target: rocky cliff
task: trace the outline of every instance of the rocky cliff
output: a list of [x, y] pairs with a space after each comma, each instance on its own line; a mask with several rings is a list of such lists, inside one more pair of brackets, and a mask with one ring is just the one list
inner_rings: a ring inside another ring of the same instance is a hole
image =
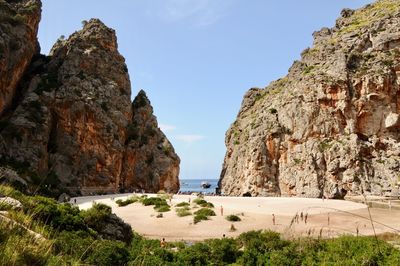
[[41, 2], [38, 0], [33, 0], [9, 1], [0, 1], [0, 88], [0, 115], [4, 112], [6, 108], [9, 108], [16, 93], [17, 86], [29, 64], [33, 56], [39, 52], [39, 46], [37, 40], [37, 35], [41, 12]]
[[290, 69], [287, 76], [262, 89], [254, 88], [247, 92], [236, 120], [226, 134], [226, 144], [227, 150], [219, 183], [223, 193], [231, 195], [320, 197], [341, 198], [348, 194], [369, 194], [378, 195], [396, 193], [400, 175], [400, 6], [399, 0], [382, 0], [358, 10], [345, 9], [332, 29], [324, 28], [314, 34], [314, 46], [303, 51], [300, 61], [296, 61]]
[[[136, 99], [131, 104], [131, 87], [127, 68], [124, 58], [119, 54], [115, 32], [95, 18], [84, 24], [83, 29], [71, 35], [67, 40], [59, 39], [52, 49], [49, 56], [20, 54], [20, 62], [28, 61], [26, 70], [7, 68], [17, 84], [18, 90], [12, 100], [13, 104], [1, 117], [0, 138], [0, 152], [2, 163], [13, 166], [32, 184], [52, 190], [57, 189], [76, 194], [125, 191], [140, 189], [153, 192], [164, 190], [175, 192], [179, 189], [179, 159], [163, 133], [159, 129], [150, 104], [144, 93], [140, 92]], [[20, 50], [36, 47], [36, 39], [22, 35], [21, 45], [29, 47]], [[11, 85], [2, 81], [7, 72], [1, 72], [0, 88], [11, 91]], [[135, 127], [139, 138], [133, 137], [132, 127]], [[2, 22], [13, 29], [20, 26]], [[2, 98], [1, 102], [8, 102], [8, 94]], [[21, 78], [17, 77], [20, 70], [24, 73]], [[40, 1], [28, 1], [37, 3], [40, 8]], [[14, 60], [9, 59], [10, 64], [14, 65]], [[11, 41], [16, 37], [9, 35]]]

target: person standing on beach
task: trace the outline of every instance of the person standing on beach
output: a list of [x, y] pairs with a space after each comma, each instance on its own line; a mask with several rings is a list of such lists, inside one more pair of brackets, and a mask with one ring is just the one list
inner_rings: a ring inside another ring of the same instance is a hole
[[304, 217], [304, 221], [306, 225], [307, 224], [308, 214], [307, 212]]
[[272, 214], [272, 219], [273, 225], [276, 225], [276, 219], [274, 214]]
[[221, 204], [220, 211], [222, 217], [223, 215], [223, 206]]
[[327, 222], [328, 220], [328, 227], [330, 224], [330, 214], [328, 212]]
[[160, 243], [160, 247], [163, 248], [167, 245], [166, 244], [165, 238], [163, 238]]
[[300, 215], [301, 221], [303, 221], [304, 215], [303, 217], [303, 213], [302, 211]]

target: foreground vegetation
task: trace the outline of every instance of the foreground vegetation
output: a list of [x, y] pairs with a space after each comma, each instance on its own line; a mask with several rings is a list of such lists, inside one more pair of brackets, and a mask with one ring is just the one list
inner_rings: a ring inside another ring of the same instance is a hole
[[[13, 210], [8, 206], [2, 206], [1, 209], [7, 209], [7, 213], [0, 217], [0, 265], [400, 265], [400, 251], [384, 241], [368, 237], [343, 236], [335, 239], [317, 239], [305, 238], [293, 240], [283, 240], [278, 233], [270, 231], [253, 231], [241, 234], [239, 237], [208, 240], [200, 243], [190, 244], [180, 242], [168, 243], [162, 248], [159, 240], [148, 240], [134, 233], [127, 238], [117, 240], [118, 236], [104, 234], [102, 227], [110, 225], [111, 210], [108, 206], [97, 204], [91, 209], [84, 212], [69, 204], [60, 204], [51, 199], [39, 196], [28, 196], [8, 187], [0, 186], [0, 193], [18, 199], [24, 206], [22, 210]], [[205, 208], [199, 210], [206, 216], [210, 210]], [[161, 202], [155, 202], [145, 201], [150, 205], [156, 205]], [[5, 221], [4, 216], [11, 218], [14, 222]]]

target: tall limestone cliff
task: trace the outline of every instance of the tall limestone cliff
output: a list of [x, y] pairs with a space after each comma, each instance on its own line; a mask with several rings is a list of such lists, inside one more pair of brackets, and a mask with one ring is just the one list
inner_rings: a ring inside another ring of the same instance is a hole
[[[152, 192], [163, 190], [174, 192], [179, 191], [179, 159], [163, 133], [159, 129], [150, 104], [142, 91], [131, 104], [131, 87], [127, 68], [124, 58], [119, 54], [115, 32], [95, 18], [84, 24], [83, 29], [71, 35], [67, 40], [59, 39], [52, 49], [49, 56], [35, 54], [32, 61], [30, 55], [23, 58], [29, 62], [29, 66], [17, 83], [19, 90], [15, 95], [10, 109], [1, 117], [0, 138], [0, 152], [2, 163], [10, 165], [17, 169], [29, 183], [52, 190], [65, 191], [75, 194], [82, 194], [125, 191], [140, 189]], [[22, 44], [29, 47], [36, 44], [36, 38], [25, 37]], [[139, 139], [132, 138], [132, 127], [133, 123], [140, 135]], [[0, 85], [10, 89], [10, 84], [1, 83]], [[144, 106], [137, 107], [136, 101], [142, 102]], [[162, 149], [168, 149], [170, 153], [164, 153]], [[3, 102], [8, 97], [2, 97]], [[145, 137], [149, 141], [144, 143]], [[1, 81], [4, 75], [2, 71]]]
[[397, 193], [400, 174], [400, 6], [399, 0], [382, 0], [358, 10], [344, 9], [332, 30], [326, 27], [314, 33], [314, 46], [303, 51], [301, 60], [294, 63], [287, 76], [272, 83], [264, 89], [253, 88], [247, 92], [236, 120], [226, 134], [226, 144], [227, 150], [219, 184], [223, 193], [231, 195], [320, 197], [341, 198], [348, 194], [364, 194], [383, 195]]
[[33, 0], [9, 1], [0, 1], [0, 90], [0, 116], [6, 109], [11, 106], [13, 98], [16, 93], [17, 86], [34, 55], [39, 52], [39, 46], [37, 40], [37, 35], [41, 12], [41, 2], [38, 0]]
[[180, 161], [171, 144], [166, 137], [158, 128], [156, 117], [153, 114], [153, 109], [144, 91], [140, 91], [132, 103], [132, 107], [133, 117], [131, 122], [128, 126], [127, 139], [126, 141], [127, 145], [123, 165], [122, 182], [121, 187], [126, 188], [146, 188], [156, 192], [165, 188], [175, 191], [179, 191], [179, 184], [178, 179], [173, 178], [179, 175], [179, 163]]

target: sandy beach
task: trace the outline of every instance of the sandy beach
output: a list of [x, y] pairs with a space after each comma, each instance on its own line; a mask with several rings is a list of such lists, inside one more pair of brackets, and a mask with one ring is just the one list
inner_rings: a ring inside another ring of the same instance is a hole
[[[234, 237], [246, 231], [264, 229], [270, 229], [281, 233], [286, 237], [294, 237], [310, 235], [327, 237], [331, 237], [343, 234], [351, 234], [370, 235], [374, 233], [369, 217], [369, 213], [366, 205], [349, 201], [305, 198], [261, 197], [228, 197], [208, 196], [204, 199], [214, 204], [214, 210], [217, 215], [207, 221], [203, 221], [197, 224], [193, 224], [193, 216], [177, 217], [175, 210], [175, 205], [181, 202], [193, 201], [197, 197], [190, 195], [173, 195], [171, 211], [163, 213], [163, 218], [156, 218], [157, 213], [152, 206], [144, 206], [140, 203], [135, 203], [121, 208], [116, 204], [115, 200], [128, 198], [134, 194], [117, 194], [112, 195], [81, 197], [76, 198], [76, 204], [82, 209], [90, 208], [94, 202], [103, 203], [112, 207], [114, 213], [132, 226], [133, 230], [146, 237], [157, 239], [164, 238], [168, 241], [182, 240], [189, 241], [198, 241], [211, 238], [221, 238], [224, 234], [228, 237]], [[375, 208], [370, 209], [376, 233], [393, 232], [400, 229], [400, 211]], [[241, 222], [228, 222], [225, 217], [231, 214], [236, 214], [241, 218]], [[292, 223], [293, 218], [297, 212], [298, 216], [308, 214], [307, 224], [300, 218]], [[276, 218], [276, 224], [273, 226], [272, 213]], [[232, 223], [237, 231], [230, 231]], [[196, 206], [192, 203], [192, 211], [196, 211]], [[150, 197], [158, 195], [146, 194]], [[223, 209], [223, 215], [221, 215], [221, 205]]]

